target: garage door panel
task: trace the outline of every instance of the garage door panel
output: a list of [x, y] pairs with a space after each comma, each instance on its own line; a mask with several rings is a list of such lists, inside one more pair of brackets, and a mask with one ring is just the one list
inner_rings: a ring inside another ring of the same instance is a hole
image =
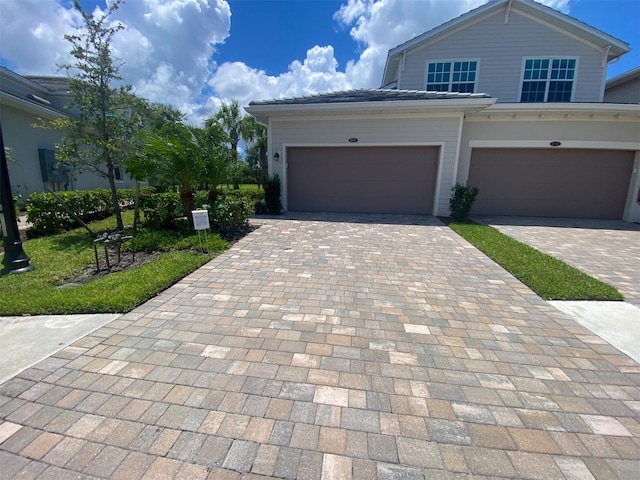
[[475, 214], [521, 215], [621, 219], [623, 214], [633, 163], [633, 151], [617, 151], [566, 149], [561, 150], [539, 149], [473, 149], [468, 184], [479, 188], [480, 192], [473, 210]]
[[432, 214], [437, 169], [438, 147], [296, 147], [287, 149], [287, 171], [288, 209], [294, 211], [325, 211], [340, 212]]

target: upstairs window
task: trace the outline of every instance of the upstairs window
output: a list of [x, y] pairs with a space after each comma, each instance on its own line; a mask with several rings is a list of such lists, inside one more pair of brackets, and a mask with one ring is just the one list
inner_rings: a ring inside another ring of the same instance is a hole
[[525, 59], [522, 87], [520, 102], [570, 102], [572, 98], [576, 69], [576, 59]]
[[428, 64], [427, 69], [427, 83], [426, 87], [427, 91], [443, 91], [465, 93], [474, 93], [477, 73], [477, 61], [454, 61], [452, 62], [433, 62]]

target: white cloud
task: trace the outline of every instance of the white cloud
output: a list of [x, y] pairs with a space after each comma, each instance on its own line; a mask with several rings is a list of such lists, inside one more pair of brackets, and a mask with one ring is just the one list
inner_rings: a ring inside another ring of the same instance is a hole
[[[168, 103], [184, 111], [192, 122], [198, 122], [210, 114], [223, 99], [238, 98], [244, 105], [251, 100], [287, 96], [307, 95], [321, 92], [379, 86], [388, 49], [486, 2], [485, 0], [347, 0], [333, 16], [337, 24], [348, 29], [351, 37], [358, 45], [360, 53], [345, 65], [338, 66], [333, 46], [309, 46], [305, 59], [292, 60], [286, 71], [271, 75], [239, 61], [218, 65], [214, 62], [216, 45], [223, 43], [230, 33], [231, 9], [226, 0], [131, 0], [122, 5], [113, 17], [127, 28], [118, 33], [112, 44], [114, 55], [123, 61], [122, 73], [137, 93], [152, 101]], [[63, 35], [77, 33], [83, 21], [66, 0], [0, 0], [3, 27], [0, 31], [0, 57], [9, 67], [23, 74], [61, 74], [56, 65], [69, 62], [69, 43], [63, 39]], [[572, 0], [547, 0], [542, 2], [566, 13]]]

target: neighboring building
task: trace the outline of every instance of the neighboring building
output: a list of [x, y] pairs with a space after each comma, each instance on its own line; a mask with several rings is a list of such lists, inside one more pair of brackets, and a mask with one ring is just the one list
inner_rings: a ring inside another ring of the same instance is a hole
[[[8, 165], [13, 194], [21, 194], [25, 200], [30, 193], [46, 191], [45, 185], [54, 190], [108, 188], [108, 180], [90, 172], [72, 171], [59, 167], [55, 159], [55, 144], [61, 140], [63, 133], [57, 130], [37, 127], [35, 125], [69, 114], [63, 109], [71, 100], [66, 77], [22, 76], [0, 66], [0, 119], [5, 146], [9, 147], [13, 160]], [[122, 169], [118, 169], [118, 187], [131, 188], [135, 183], [126, 177]]]
[[390, 50], [380, 89], [339, 92], [304, 97], [252, 102], [246, 110], [269, 128], [270, 171], [281, 177], [284, 210], [435, 214], [447, 215], [452, 185], [462, 181], [481, 189], [473, 213], [479, 214], [613, 218], [640, 222], [640, 105], [633, 95], [626, 97], [631, 104], [605, 103], [617, 85], [605, 82], [608, 64], [631, 50], [626, 43], [577, 20], [531, 0], [494, 0]]
[[640, 67], [637, 67], [613, 78], [612, 78], [606, 82], [604, 97], [604, 102], [617, 103], [640, 103]]

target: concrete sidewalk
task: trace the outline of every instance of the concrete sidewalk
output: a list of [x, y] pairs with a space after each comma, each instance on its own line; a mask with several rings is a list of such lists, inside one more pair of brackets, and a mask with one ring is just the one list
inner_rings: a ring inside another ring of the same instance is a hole
[[0, 380], [1, 384], [28, 368], [121, 316], [120, 314], [84, 314], [82, 315], [54, 315], [30, 316], [0, 317]]

